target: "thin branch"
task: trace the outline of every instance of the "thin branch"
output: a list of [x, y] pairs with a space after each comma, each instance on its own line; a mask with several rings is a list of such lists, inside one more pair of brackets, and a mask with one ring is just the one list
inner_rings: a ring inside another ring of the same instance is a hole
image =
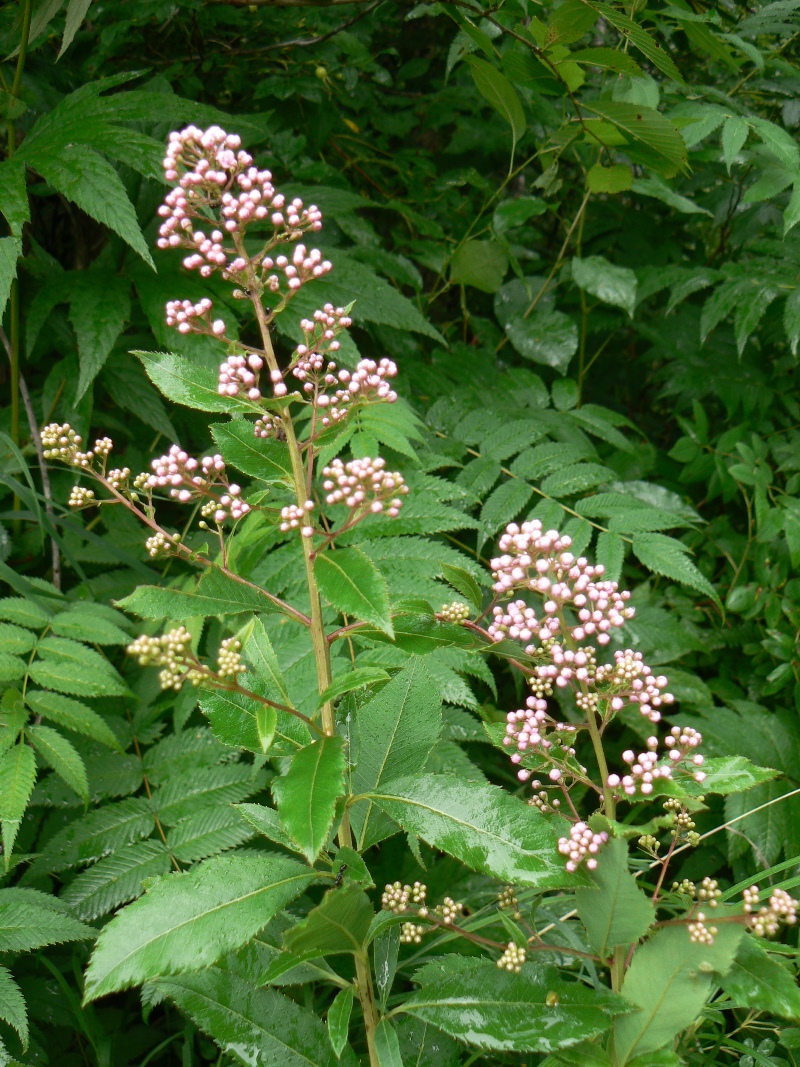
[[[52, 501], [51, 485], [35, 412], [27, 385], [21, 373], [18, 382], [19, 388], [29, 425], [31, 437], [36, 451], [41, 478], [46, 513], [55, 528], [56, 522]], [[56, 540], [51, 537], [51, 552], [53, 585], [61, 591], [61, 568], [60, 551]], [[4, 330], [0, 326], [0, 340], [10, 360], [13, 361], [12, 349], [8, 338]]]
[[[367, 7], [358, 12], [351, 18], [329, 31], [314, 38], [297, 38], [269, 44], [256, 48], [240, 50], [231, 50], [230, 54], [243, 55], [261, 54], [265, 52], [290, 48], [296, 48], [309, 47], [323, 43], [350, 27], [370, 13], [380, 4], [383, 0], [373, 0]], [[236, 0], [222, 0], [230, 3]], [[220, 2], [220, 0], [212, 0], [212, 2]], [[354, 2], [354, 0], [347, 0], [347, 2]], [[362, 2], [362, 0], [355, 0], [355, 2]]]
[[304, 7], [319, 7], [324, 8], [364, 3], [369, 0], [209, 0], [209, 2], [225, 4], [229, 6], [246, 7], [281, 8]]

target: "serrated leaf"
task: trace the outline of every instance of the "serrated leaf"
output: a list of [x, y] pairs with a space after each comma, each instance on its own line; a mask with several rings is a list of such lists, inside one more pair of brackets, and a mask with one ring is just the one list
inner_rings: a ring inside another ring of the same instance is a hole
[[386, 582], [375, 565], [363, 552], [355, 548], [346, 548], [333, 551], [319, 552], [314, 563], [314, 572], [322, 595], [338, 611], [375, 625], [391, 637], [393, 633]]
[[666, 51], [643, 29], [626, 14], [606, 3], [590, 3], [589, 6], [610, 24], [620, 31], [650, 62], [666, 75], [679, 83], [683, 85], [683, 79], [677, 67]]
[[297, 843], [292, 839], [283, 826], [276, 810], [262, 805], [261, 804], [239, 804], [235, 806], [235, 810], [260, 833], [272, 841], [293, 852], [302, 852]]
[[483, 504], [480, 514], [480, 521], [486, 536], [491, 535], [517, 517], [528, 504], [533, 494], [533, 489], [528, 483], [516, 478], [511, 478], [497, 486]]
[[241, 946], [314, 880], [314, 873], [295, 861], [272, 853], [242, 853], [211, 858], [185, 874], [165, 875], [158, 879], [144, 896], [117, 914], [102, 930], [86, 972], [85, 1001], [165, 975], [197, 970], [214, 963], [220, 956]]
[[573, 279], [578, 286], [604, 303], [621, 308], [632, 317], [636, 302], [637, 280], [635, 273], [630, 269], [613, 265], [602, 256], [592, 256], [584, 258], [573, 257], [571, 266]]
[[511, 127], [513, 148], [524, 135], [526, 130], [525, 115], [518, 95], [508, 78], [488, 62], [477, 57], [469, 56], [467, 60], [472, 77], [479, 92]]
[[263, 789], [266, 781], [264, 771], [255, 771], [252, 765], [243, 763], [223, 765], [205, 768], [199, 775], [193, 767], [180, 774], [170, 773], [165, 775], [165, 784], [153, 792], [152, 805], [163, 825], [172, 826], [196, 814], [200, 808], [207, 808], [236, 803]]
[[78, 874], [61, 893], [59, 899], [70, 906], [79, 919], [90, 921], [98, 918], [141, 894], [143, 881], [168, 872], [171, 866], [168, 854], [161, 841], [143, 841], [125, 846]]
[[127, 611], [145, 618], [161, 620], [183, 621], [200, 616], [239, 614], [245, 612], [272, 613], [276, 611], [276, 607], [265, 591], [242, 583], [216, 570], [207, 571], [193, 590], [181, 590], [152, 586], [140, 586], [131, 594], [115, 603]]
[[88, 939], [96, 937], [96, 931], [80, 922], [45, 905], [25, 902], [0, 892], [0, 952], [18, 952], [29, 951], [48, 945]]
[[619, 534], [610, 532], [602, 532], [598, 534], [595, 553], [597, 562], [602, 564], [605, 568], [605, 579], [612, 581], [618, 581], [621, 574], [625, 550], [625, 542]]
[[[686, 146], [677, 128], [667, 119], [652, 108], [620, 101], [600, 101], [582, 102], [585, 108], [609, 122], [624, 134], [645, 147], [652, 166], [668, 177], [687, 169], [688, 163]], [[632, 153], [634, 146], [628, 145], [625, 151]]]
[[480, 612], [482, 605], [482, 592], [477, 582], [471, 574], [463, 568], [444, 563], [441, 566], [442, 577], [454, 588], [470, 601], [476, 610]]
[[[101, 645], [119, 645], [128, 644], [131, 639], [129, 634], [110, 618], [98, 613], [88, 605], [84, 607], [77, 605], [55, 617], [51, 623], [51, 630], [56, 635]], [[123, 622], [125, 617], [108, 608], [109, 615], [116, 616]]]
[[667, 927], [660, 930], [635, 952], [621, 989], [622, 996], [640, 1009], [614, 1021], [614, 1039], [617, 1056], [623, 1063], [635, 1056], [654, 1051], [666, 1045], [699, 1017], [714, 983], [714, 972], [724, 976], [730, 969], [739, 944], [745, 933], [743, 926], [729, 923], [720, 924], [712, 946], [690, 941], [687, 931], [683, 926]]
[[732, 968], [720, 981], [724, 991], [736, 1006], [764, 1012], [794, 1021], [800, 1021], [800, 990], [792, 973], [750, 936], [746, 934], [739, 946]]
[[[213, 968], [202, 973], [162, 979], [155, 983], [158, 992], [168, 995], [184, 1013], [226, 1053], [241, 1061], [262, 1067], [335, 1067], [337, 1061], [322, 1023], [313, 1013], [274, 989], [257, 988], [232, 972]], [[355, 1057], [346, 1051], [340, 1061], [345, 1067], [355, 1067]]]
[[403, 1061], [397, 1032], [390, 1020], [385, 1016], [380, 1019], [375, 1031], [374, 1041], [380, 1067], [403, 1067]]
[[51, 837], [31, 866], [31, 872], [35, 874], [56, 873], [84, 863], [94, 862], [136, 840], [149, 835], [155, 828], [152, 806], [146, 798], [129, 798], [94, 810], [70, 823]]
[[26, 172], [24, 163], [13, 159], [6, 159], [0, 166], [0, 212], [6, 218], [12, 238], [21, 238], [23, 225], [31, 220], [26, 185]]
[[19, 153], [50, 185], [87, 214], [119, 235], [147, 264], [155, 269], [154, 264], [137, 219], [135, 209], [116, 170], [97, 152], [86, 145], [70, 144], [53, 149], [45, 140], [29, 150], [21, 149]]
[[0, 1018], [16, 1030], [24, 1049], [28, 1046], [28, 1024], [25, 1000], [10, 971], [5, 967], [0, 967]]
[[627, 164], [616, 164], [606, 167], [600, 164], [596, 164], [587, 171], [586, 183], [589, 190], [594, 193], [605, 193], [614, 194], [629, 190], [633, 181], [633, 172]]
[[547, 476], [541, 483], [541, 488], [544, 493], [557, 498], [569, 496], [589, 490], [612, 480], [615, 473], [609, 468], [597, 463], [582, 463], [567, 466]]
[[253, 830], [243, 823], [237, 812], [227, 805], [217, 808], [205, 807], [171, 829], [167, 835], [166, 847], [180, 864], [190, 864], [225, 851], [238, 847], [255, 836]]
[[326, 843], [334, 818], [336, 801], [344, 791], [345, 759], [343, 749], [343, 739], [338, 737], [326, 737], [301, 749], [293, 758], [288, 772], [284, 777], [273, 779], [272, 787], [281, 821], [290, 835], [301, 848], [309, 863], [313, 863]]
[[518, 317], [502, 323], [504, 329], [515, 349], [524, 357], [536, 363], [550, 367], [565, 375], [571, 359], [578, 350], [578, 331], [576, 323], [561, 311], [537, 308], [528, 318]]
[[603, 848], [591, 876], [595, 888], [579, 888], [576, 892], [576, 905], [579, 916], [585, 927], [592, 948], [601, 959], [609, 958], [617, 946], [623, 945], [627, 948], [642, 938], [655, 920], [655, 907], [638, 885], [628, 868], [628, 849], [625, 841], [613, 837]]
[[317, 705], [318, 709], [324, 704], [335, 699], [344, 694], [365, 686], [372, 685], [388, 681], [391, 677], [384, 668], [374, 667], [358, 667], [353, 669], [346, 674], [334, 679], [331, 685], [321, 693]]
[[683, 214], [700, 214], [711, 215], [712, 213], [699, 205], [691, 199], [678, 193], [669, 186], [659, 176], [649, 178], [639, 178], [634, 180], [631, 187], [633, 192], [659, 200], [675, 210]]
[[634, 535], [632, 546], [634, 555], [647, 568], [654, 573], [670, 578], [709, 597], [719, 606], [720, 600], [713, 586], [687, 557], [685, 547], [679, 541], [657, 533], [643, 533]]
[[21, 741], [2, 756], [0, 760], [0, 816], [4, 849], [5, 869], [8, 870], [16, 836], [36, 779], [36, 765], [33, 750]]
[[262, 411], [255, 404], [238, 397], [220, 396], [217, 390], [217, 376], [204, 366], [197, 365], [174, 353], [133, 351], [132, 354], [140, 359], [149, 378], [165, 397], [174, 402], [197, 410], [230, 414]]
[[273, 439], [262, 439], [255, 436], [253, 429], [254, 423], [241, 419], [235, 419], [227, 423], [214, 424], [211, 428], [212, 435], [226, 463], [243, 473], [268, 483], [281, 482], [291, 483], [292, 475], [287, 443]]
[[[30, 677], [41, 687], [70, 695], [90, 697], [109, 696], [122, 696], [128, 694], [128, 689], [110, 665], [98, 654], [84, 646], [79, 646], [87, 655], [72, 660], [52, 658], [34, 660], [29, 670]], [[91, 658], [90, 654], [106, 664], [106, 669], [98, 670], [97, 661]]]
[[492, 240], [470, 239], [459, 247], [450, 261], [450, 278], [453, 283], [471, 286], [487, 293], [496, 293], [500, 288], [508, 269], [508, 254], [502, 242]]
[[747, 139], [749, 132], [749, 127], [746, 121], [739, 116], [734, 115], [727, 118], [722, 130], [721, 139], [723, 158], [729, 174], [731, 167]]
[[284, 939], [285, 949], [296, 955], [312, 954], [322, 956], [350, 953], [361, 953], [375, 912], [366, 894], [357, 886], [329, 889], [319, 905], [311, 910], [303, 921], [291, 928]]
[[107, 360], [119, 336], [130, 318], [130, 280], [118, 275], [91, 271], [79, 272], [70, 289], [70, 310], [69, 317], [77, 338], [80, 372], [75, 397], [76, 402], [80, 400]]
[[0, 618], [31, 629], [41, 629], [49, 624], [53, 616], [35, 602], [21, 597], [6, 597], [0, 599]]
[[59, 60], [72, 42], [84, 19], [93, 0], [69, 0], [61, 46], [57, 58]]
[[403, 828], [476, 870], [512, 884], [542, 887], [557, 887], [575, 883], [575, 877], [566, 873], [558, 858], [556, 835], [553, 826], [522, 801], [493, 785], [466, 781], [447, 775], [423, 774], [394, 780], [368, 797]]
[[337, 1059], [340, 1057], [348, 1039], [350, 1018], [354, 999], [354, 987], [351, 985], [339, 991], [327, 1011], [327, 1028], [330, 1042]]
[[38, 753], [75, 792], [87, 803], [89, 799], [89, 785], [83, 760], [70, 742], [57, 731], [49, 727], [40, 724], [29, 726], [26, 733], [31, 743]]
[[28, 629], [11, 624], [0, 624], [0, 652], [16, 655], [23, 655], [31, 651], [35, 647], [36, 638]]
[[426, 965], [415, 973], [414, 980], [422, 986], [402, 1003], [402, 1010], [424, 1020], [456, 1038], [478, 1048], [495, 1051], [527, 1051], [550, 1052], [607, 1031], [610, 1019], [630, 1009], [621, 997], [560, 979], [555, 968], [526, 964], [518, 975], [500, 969], [490, 960], [461, 956], [454, 953]]
[[[571, 52], [569, 57], [570, 61], [604, 69], [612, 70], [632, 77], [642, 76], [642, 69], [632, 57], [616, 49], [604, 47], [592, 47]], [[618, 190], [595, 190], [599, 191], [620, 191]], [[629, 168], [625, 168], [629, 172]]]
[[0, 241], [0, 315], [4, 314], [7, 302], [11, 291], [11, 287], [17, 274], [17, 263], [22, 253], [22, 243], [20, 239], [13, 237], [2, 237]]
[[[353, 764], [351, 792], [360, 793], [379, 789], [388, 780], [420, 770], [441, 734], [441, 701], [423, 664], [415, 659], [371, 700], [357, 709], [351, 739], [351, 760]], [[370, 803], [355, 806], [350, 810], [351, 826], [362, 848], [383, 836], [380, 817]]]

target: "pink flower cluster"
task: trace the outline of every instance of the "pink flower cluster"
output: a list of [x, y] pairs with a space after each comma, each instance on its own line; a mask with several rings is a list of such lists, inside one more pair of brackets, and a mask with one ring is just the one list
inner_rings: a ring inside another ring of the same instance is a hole
[[590, 870], [594, 870], [598, 866], [596, 857], [603, 845], [607, 843], [609, 836], [607, 832], [593, 833], [585, 822], [577, 822], [570, 828], [570, 836], [559, 838], [558, 849], [561, 854], [567, 856], [566, 871], [575, 872], [583, 863]]
[[[390, 388], [386, 379], [396, 376], [397, 368], [393, 361], [384, 358], [377, 362], [367, 359], [359, 361], [354, 372], [343, 369], [336, 371], [336, 363], [328, 362], [323, 376], [323, 357], [315, 352], [300, 358], [293, 369], [294, 376], [304, 382], [303, 390], [309, 393], [316, 392], [315, 403], [322, 411], [320, 422], [325, 426], [338, 422], [347, 416], [353, 405], [358, 402], [382, 402], [395, 403], [398, 394]], [[325, 390], [336, 385], [343, 386], [332, 393]]]
[[[617, 582], [601, 581], [604, 570], [602, 565], [591, 566], [584, 557], [576, 557], [566, 550], [571, 546], [571, 538], [554, 530], [543, 531], [541, 522], [535, 518], [520, 525], [511, 523], [498, 543], [502, 555], [490, 560], [495, 592], [503, 596], [514, 589], [527, 589], [542, 595], [544, 616], [539, 623], [538, 638], [543, 641], [553, 638], [565, 628], [574, 640], [579, 641], [593, 635], [601, 646], [608, 643], [611, 629], [622, 626], [634, 613], [634, 609], [625, 605], [630, 595], [627, 590], [619, 592]], [[569, 606], [577, 617], [577, 622], [563, 623], [563, 612]]]
[[246, 356], [240, 354], [230, 355], [219, 367], [217, 392], [221, 395], [236, 396], [244, 389], [248, 398], [253, 401], [261, 400], [262, 395], [258, 385], [258, 374], [263, 369], [264, 359], [254, 352]]
[[280, 513], [281, 520], [280, 529], [283, 533], [299, 528], [303, 537], [312, 537], [314, 532], [313, 527], [308, 524], [308, 516], [315, 506], [313, 501], [307, 500], [302, 507], [294, 504], [283, 507]]
[[231, 484], [220, 498], [209, 501], [201, 510], [201, 514], [205, 517], [213, 517], [216, 522], [220, 524], [230, 518], [235, 521], [244, 517], [251, 509], [249, 504], [240, 498], [241, 488], [235, 484]]
[[365, 458], [351, 460], [345, 464], [339, 459], [332, 460], [331, 464], [323, 469], [323, 487], [326, 492], [326, 503], [332, 505], [343, 503], [348, 506], [353, 514], [350, 521], [357, 515], [386, 512], [390, 517], [397, 517], [402, 506], [400, 496], [408, 491], [401, 473], [385, 471], [385, 460], [379, 457], [375, 459]]
[[212, 483], [224, 477], [225, 465], [221, 455], [208, 456], [199, 461], [174, 444], [167, 453], [151, 462], [152, 474], [148, 475], [144, 482], [144, 487], [148, 489], [164, 488], [169, 487], [171, 496], [183, 502], [187, 502], [199, 492], [205, 492]]
[[[556, 745], [560, 746], [567, 755], [575, 755], [575, 750], [566, 744], [566, 738], [576, 733], [576, 726], [554, 721], [547, 713], [547, 702], [541, 697], [528, 697], [524, 708], [511, 712], [507, 714], [506, 735], [503, 739], [503, 746], [517, 748], [510, 758], [512, 764], [519, 764], [526, 752], [530, 750], [545, 755]], [[551, 780], [555, 782], [560, 780], [562, 773], [559, 768], [554, 767], [549, 773]], [[525, 782], [531, 775], [531, 771], [522, 768], [518, 773], [518, 778]]]
[[299, 358], [305, 356], [312, 352], [322, 353], [329, 351], [337, 351], [341, 343], [335, 339], [337, 335], [352, 325], [352, 320], [343, 308], [326, 303], [323, 308], [315, 311], [311, 320], [305, 319], [301, 320], [300, 327], [305, 336], [305, 341], [297, 347], [295, 354]]
[[225, 334], [225, 322], [220, 319], [210, 321], [210, 312], [213, 305], [211, 299], [203, 298], [194, 305], [190, 300], [170, 301], [166, 303], [166, 325], [177, 328], [183, 335], [192, 332], [209, 333], [219, 337]]
[[654, 724], [661, 720], [661, 705], [671, 705], [674, 701], [673, 693], [663, 692], [669, 681], [664, 675], [654, 676], [651, 670], [643, 661], [641, 653], [628, 650], [614, 652], [614, 664], [599, 666], [596, 671], [595, 684], [609, 683], [615, 693], [611, 700], [612, 711], [620, 711], [627, 702], [638, 704], [640, 712]]
[[703, 755], [691, 753], [702, 743], [702, 734], [690, 727], [674, 726], [663, 740], [664, 747], [668, 749], [668, 763], [659, 764], [657, 752], [660, 740], [654, 736], [647, 739], [647, 751], [636, 755], [632, 749], [622, 753], [622, 760], [630, 766], [630, 772], [622, 776], [615, 774], [608, 775], [607, 786], [613, 790], [621, 789], [627, 796], [646, 795], [653, 793], [653, 784], [659, 779], [673, 780], [673, 771], [678, 770], [690, 773], [696, 782], [701, 783], [707, 778], [705, 772], [699, 769], [704, 763]]

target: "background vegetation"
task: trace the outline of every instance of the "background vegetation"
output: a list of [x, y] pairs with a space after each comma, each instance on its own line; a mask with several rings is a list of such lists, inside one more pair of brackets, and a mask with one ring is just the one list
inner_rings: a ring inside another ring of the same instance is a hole
[[[729, 887], [769, 868], [765, 881], [791, 889], [800, 879], [800, 397], [796, 388], [800, 317], [800, 147], [800, 70], [795, 63], [800, 3], [544, 1], [249, 3], [190, 0], [21, 0], [0, 9], [0, 106], [8, 132], [0, 174], [0, 306], [4, 307], [0, 546], [0, 681], [9, 691], [34, 682], [45, 694], [29, 729], [39, 774], [33, 791], [4, 809], [5, 880], [0, 895], [0, 994], [6, 1055], [24, 1064], [170, 1065], [235, 1062], [164, 997], [133, 990], [81, 1007], [89, 931], [170, 865], [164, 841], [182, 868], [252, 840], [254, 832], [228, 805], [261, 798], [276, 767], [219, 744], [191, 692], [171, 696], [122, 652], [142, 625], [112, 606], [142, 584], [193, 589], [193, 573], [180, 562], [151, 560], [138, 524], [120, 508], [69, 511], [73, 472], [45, 464], [34, 427], [69, 421], [84, 437], [113, 436], [119, 463], [141, 471], [175, 439], [194, 454], [206, 449], [213, 416], [165, 401], [132, 351], [173, 350], [210, 369], [220, 360], [209, 339], [182, 336], [164, 326], [165, 301], [207, 291], [170, 252], [153, 260], [165, 136], [188, 121], [235, 130], [284, 191], [320, 204], [326, 220], [322, 247], [336, 267], [303, 309], [354, 301], [352, 339], [361, 355], [396, 360], [401, 401], [392, 417], [353, 426], [352, 454], [383, 453], [404, 470], [411, 492], [402, 512], [403, 555], [374, 538], [370, 552], [395, 598], [450, 599], [443, 564], [478, 574], [505, 523], [531, 515], [561, 529], [635, 593], [629, 643], [669, 674], [683, 720], [701, 728], [709, 756], [742, 755], [778, 773], [772, 780], [709, 803], [694, 817], [704, 842], [685, 856], [674, 877], [712, 876]], [[514, 675], [449, 646], [425, 657], [445, 705], [445, 732], [428, 765], [524, 792], [480, 725], [500, 721], [518, 697]], [[687, 1064], [795, 1064], [800, 1037], [778, 1010], [728, 1002], [712, 1007], [679, 1051]], [[415, 860], [402, 834], [385, 841], [370, 865], [376, 884], [424, 876], [437, 891], [480, 899], [485, 879], [423, 845]], [[299, 581], [280, 538], [260, 537], [239, 548], [242, 571], [280, 597], [296, 595]], [[521, 1054], [424, 1050], [414, 1063], [520, 1063]], [[75, 671], [93, 683], [64, 682], [46, 632], [80, 642]], [[307, 662], [272, 635], [289, 682], [314, 703]], [[10, 750], [22, 726], [11, 697], [0, 712], [0, 747]], [[283, 987], [299, 1004], [325, 1011], [313, 984]], [[278, 321], [275, 346], [286, 354], [297, 340], [288, 316]], [[401, 989], [424, 956], [402, 949], [397, 980]], [[388, 646], [369, 663], [392, 671], [405, 661]], [[233, 316], [241, 310], [212, 282], [212, 295]], [[217, 644], [224, 622], [213, 617], [202, 640]]]

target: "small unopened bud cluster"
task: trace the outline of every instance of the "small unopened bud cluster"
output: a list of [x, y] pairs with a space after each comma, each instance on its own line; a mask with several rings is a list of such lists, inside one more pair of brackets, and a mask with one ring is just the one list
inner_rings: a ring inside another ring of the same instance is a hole
[[127, 467], [122, 468], [117, 468], [113, 469], [107, 473], [106, 477], [109, 484], [112, 488], [120, 492], [124, 491], [127, 487], [131, 474], [131, 469]]
[[545, 789], [541, 788], [542, 784], [540, 780], [534, 780], [531, 784], [532, 788], [535, 790], [528, 801], [529, 806], [535, 807], [544, 814], [553, 814], [561, 807], [561, 801], [559, 797], [553, 796]]
[[690, 897], [694, 899], [696, 898], [697, 888], [696, 884], [692, 881], [684, 877], [680, 882], [673, 882], [672, 887], [672, 891], [684, 896]]
[[235, 483], [231, 483], [219, 498], [208, 502], [201, 510], [201, 514], [205, 517], [212, 517], [216, 523], [220, 524], [228, 520], [238, 521], [251, 511], [250, 505], [245, 501], [241, 499], [241, 487]]
[[425, 932], [425, 926], [411, 922], [406, 922], [401, 925], [399, 939], [402, 944], [420, 944], [422, 941], [422, 937]]
[[239, 354], [230, 355], [219, 367], [217, 391], [219, 395], [234, 397], [244, 392], [248, 399], [252, 401], [258, 401], [263, 397], [258, 386], [258, 376], [264, 365], [263, 358], [254, 352], [246, 356]]
[[577, 822], [572, 826], [569, 837], [559, 838], [558, 849], [561, 854], [569, 857], [565, 868], [570, 872], [575, 872], [583, 864], [590, 870], [594, 870], [597, 866], [597, 855], [602, 847], [608, 840], [609, 834], [604, 831], [595, 834], [584, 822]]
[[[774, 889], [766, 906], [760, 907], [757, 913], [751, 918], [751, 929], [757, 936], [766, 938], [775, 935], [778, 931], [781, 924], [792, 925], [797, 924], [798, 901], [783, 889]], [[746, 914], [750, 915], [760, 902], [760, 892], [757, 884], [743, 890], [744, 905], [743, 909]]]
[[308, 538], [313, 536], [314, 529], [309, 523], [308, 517], [314, 508], [314, 502], [308, 499], [302, 506], [291, 504], [282, 508], [280, 514], [281, 521], [280, 530], [285, 533], [299, 528], [302, 536]]
[[418, 914], [424, 917], [429, 913], [426, 905], [427, 887], [424, 883], [417, 881], [410, 885], [396, 881], [386, 885], [381, 899], [381, 906], [383, 910], [391, 911], [395, 914], [403, 914], [411, 905], [418, 907]]
[[194, 685], [199, 685], [205, 676], [205, 672], [192, 665], [193, 661], [191, 650], [192, 635], [185, 627], [180, 626], [163, 635], [152, 637], [141, 635], [128, 646], [127, 654], [138, 659], [139, 664], [144, 667], [151, 666], [162, 667], [159, 676], [162, 689], [180, 690], [184, 682], [188, 681]]
[[68, 501], [68, 506], [72, 508], [82, 508], [90, 506], [96, 503], [95, 494], [92, 489], [80, 486], [72, 487]]
[[513, 942], [509, 942], [505, 950], [497, 961], [497, 966], [499, 969], [514, 973], [520, 973], [523, 966], [526, 961], [527, 953], [525, 948], [517, 945]]
[[522, 917], [519, 908], [519, 901], [513, 886], [506, 886], [498, 896], [498, 908], [512, 911], [514, 918], [519, 919]]
[[151, 558], [158, 558], [168, 555], [172, 550], [174, 546], [174, 542], [178, 540], [178, 535], [170, 537], [160, 531], [146, 539], [145, 546], [147, 551]]
[[226, 329], [224, 321], [219, 318], [211, 322], [210, 315], [213, 304], [209, 298], [203, 297], [195, 305], [189, 300], [168, 301], [165, 308], [166, 314], [166, 324], [177, 329], [182, 334], [196, 333], [209, 334], [218, 337], [223, 337]]
[[437, 615], [442, 621], [458, 625], [462, 624], [470, 617], [470, 610], [468, 606], [458, 601], [454, 601], [449, 604], [443, 605]]
[[218, 674], [221, 678], [230, 677], [234, 679], [241, 673], [247, 670], [241, 659], [241, 642], [237, 639], [232, 637], [222, 640], [218, 654]]
[[340, 459], [333, 459], [331, 464], [323, 469], [323, 488], [326, 493], [326, 504], [333, 505], [343, 503], [352, 510], [351, 520], [369, 513], [377, 514], [383, 512], [392, 517], [397, 517], [402, 506], [401, 496], [409, 491], [400, 472], [385, 471], [385, 460], [379, 457], [375, 459], [365, 458], [355, 459], [343, 464]]
[[92, 465], [95, 457], [105, 460], [113, 447], [113, 443], [109, 437], [100, 438], [95, 441], [93, 450], [81, 452], [82, 437], [74, 431], [69, 424], [50, 423], [41, 430], [41, 440], [45, 459], [59, 460], [84, 469], [89, 469]]
[[457, 902], [447, 895], [442, 904], [436, 909], [440, 916], [443, 924], [450, 925], [456, 922], [462, 917], [464, 906], [463, 902]]
[[639, 848], [652, 856], [656, 856], [660, 849], [660, 843], [654, 835], [648, 834], [640, 837], [637, 843]]
[[697, 912], [693, 920], [687, 924], [687, 928], [691, 942], [711, 946], [714, 942], [714, 938], [718, 932], [718, 927], [707, 925], [706, 916], [703, 912]]
[[261, 439], [276, 438], [280, 438], [284, 436], [284, 431], [282, 422], [279, 416], [275, 416], [265, 413], [261, 418], [257, 419], [254, 425], [254, 436]]
[[707, 876], [702, 879], [702, 880], [696, 891], [696, 896], [697, 900], [712, 908], [716, 908], [722, 895], [722, 891], [719, 887], [718, 881]]
[[653, 735], [647, 739], [647, 751], [637, 754], [632, 750], [623, 751], [622, 759], [630, 765], [630, 772], [622, 776], [613, 773], [606, 778], [608, 787], [615, 790], [621, 788], [626, 796], [647, 795], [653, 793], [654, 783], [659, 779], [673, 780], [676, 769], [689, 774], [700, 784], [707, 776], [700, 768], [704, 761], [703, 755], [691, 753], [702, 741], [702, 734], [690, 727], [674, 726], [663, 740], [663, 745], [668, 751], [668, 763], [659, 765], [657, 751], [659, 739]]

